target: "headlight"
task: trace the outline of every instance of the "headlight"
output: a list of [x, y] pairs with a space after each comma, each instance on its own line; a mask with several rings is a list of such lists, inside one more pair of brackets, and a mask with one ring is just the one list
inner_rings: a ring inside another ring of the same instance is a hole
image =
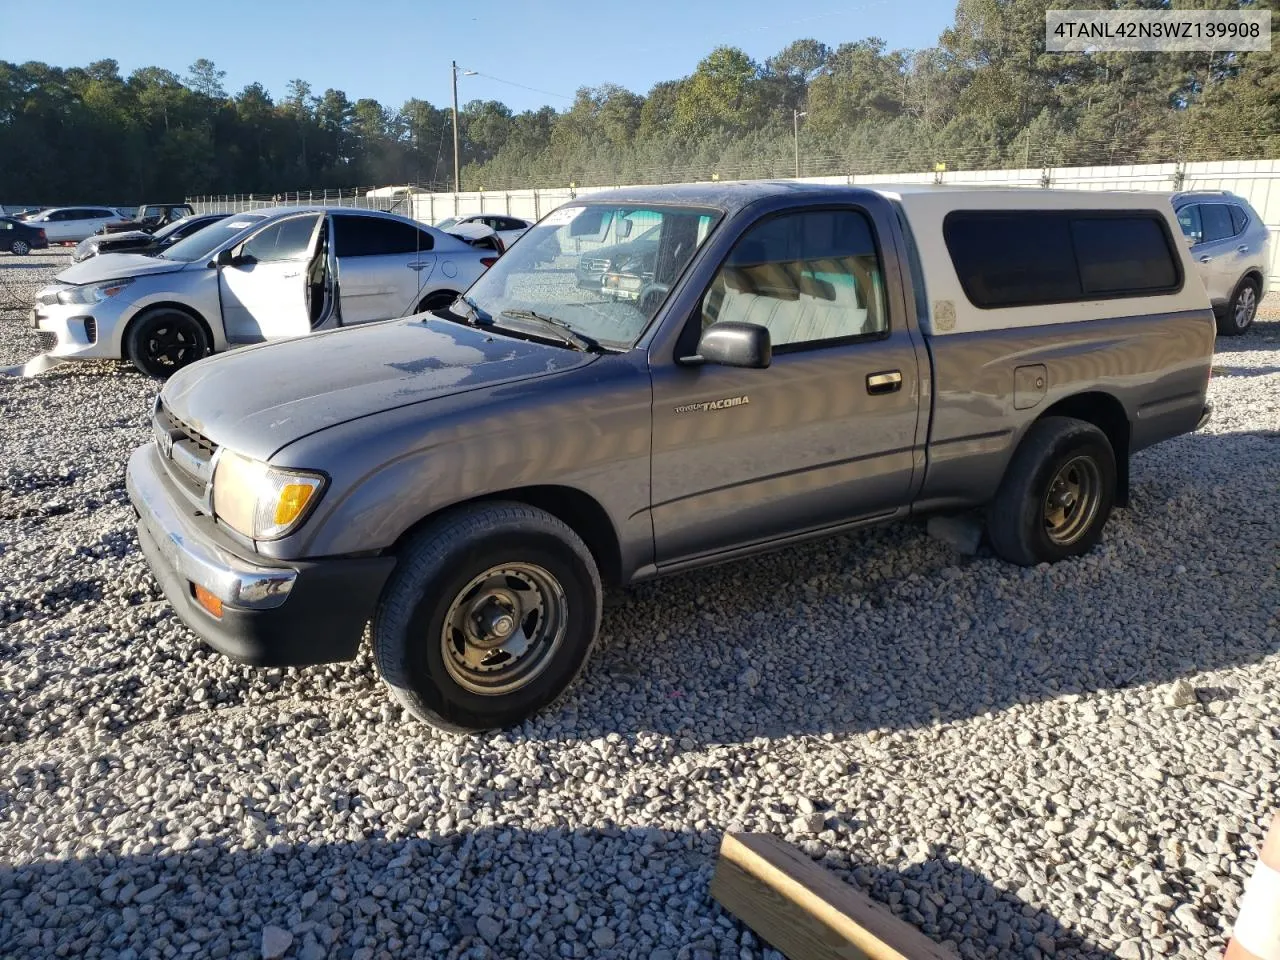
[[224, 449], [218, 460], [213, 483], [213, 511], [216, 517], [244, 536], [257, 540], [278, 539], [294, 529], [304, 518], [308, 510], [319, 497], [325, 482], [324, 475], [302, 471], [279, 469]]
[[57, 295], [58, 302], [65, 304], [91, 304], [103, 301], [118, 294], [129, 285], [134, 282], [132, 278], [127, 278], [99, 284], [71, 287], [60, 291]]

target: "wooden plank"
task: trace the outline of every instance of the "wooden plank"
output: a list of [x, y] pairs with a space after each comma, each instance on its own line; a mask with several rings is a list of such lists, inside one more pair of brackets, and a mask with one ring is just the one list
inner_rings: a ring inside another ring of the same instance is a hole
[[955, 960], [955, 955], [900, 919], [887, 908], [846, 883], [779, 838], [766, 834], [725, 834], [711, 885], [711, 894], [721, 905], [751, 927], [762, 938], [792, 960]]

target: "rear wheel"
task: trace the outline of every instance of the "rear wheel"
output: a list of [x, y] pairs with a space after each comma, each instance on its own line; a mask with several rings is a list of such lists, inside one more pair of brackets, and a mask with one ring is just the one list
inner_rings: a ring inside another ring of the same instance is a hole
[[172, 307], [160, 307], [145, 312], [132, 323], [125, 337], [124, 350], [126, 358], [142, 373], [156, 379], [165, 379], [183, 367], [204, 357], [210, 352], [209, 338], [202, 324], [189, 314]]
[[28, 242], [21, 239], [17, 239], [13, 241], [10, 249], [13, 254], [20, 256], [24, 256], [30, 253], [31, 248]]
[[459, 294], [453, 291], [443, 290], [431, 293], [424, 297], [419, 303], [415, 313], [430, 312], [446, 308], [458, 298]]
[[1218, 319], [1217, 327], [1219, 335], [1234, 336], [1243, 334], [1252, 326], [1257, 314], [1260, 287], [1254, 278], [1244, 278], [1235, 291], [1224, 316]]
[[1114, 452], [1105, 434], [1093, 424], [1067, 417], [1047, 417], [1033, 424], [1011, 461], [996, 496], [988, 510], [987, 533], [993, 549], [1003, 559], [1026, 567], [1088, 553], [1097, 543], [1114, 504], [1117, 471]]
[[493, 502], [465, 508], [443, 517], [408, 543], [380, 601], [372, 630], [377, 669], [399, 702], [417, 718], [450, 731], [477, 731], [515, 725], [557, 699], [580, 673], [595, 643], [602, 611], [602, 589], [595, 561], [581, 539], [565, 524], [544, 511], [516, 502]]

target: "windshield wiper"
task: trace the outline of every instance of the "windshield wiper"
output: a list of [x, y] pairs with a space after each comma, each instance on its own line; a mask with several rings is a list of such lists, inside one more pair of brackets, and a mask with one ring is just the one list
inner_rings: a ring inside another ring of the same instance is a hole
[[530, 310], [503, 310], [499, 316], [519, 320], [531, 320], [554, 328], [556, 337], [580, 352], [592, 352], [601, 353], [605, 350], [597, 340], [572, 328], [569, 324], [562, 320]]

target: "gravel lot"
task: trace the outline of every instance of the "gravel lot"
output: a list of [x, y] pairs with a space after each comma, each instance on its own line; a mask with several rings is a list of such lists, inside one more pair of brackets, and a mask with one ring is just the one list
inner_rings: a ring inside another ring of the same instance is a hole
[[[1137, 456], [1133, 507], [1117, 514], [1094, 555], [1048, 569], [1018, 570], [986, 554], [964, 559], [908, 524], [645, 586], [612, 599], [601, 652], [564, 708], [503, 736], [447, 737], [407, 721], [380, 688], [368, 658], [341, 667], [264, 671], [239, 667], [204, 648], [170, 613], [138, 552], [121, 472], [129, 450], [148, 439], [145, 416], [156, 386], [122, 365], [63, 366], [37, 379], [0, 381], [0, 956], [26, 957], [548, 957], [745, 958], [773, 954], [707, 898], [719, 838], [728, 827], [781, 833], [965, 957], [1214, 957], [1221, 948], [1267, 817], [1280, 801], [1280, 304], [1270, 304], [1269, 320], [1219, 353], [1210, 427]], [[25, 298], [67, 260], [64, 254], [0, 259], [0, 286]], [[37, 347], [19, 312], [0, 313], [0, 366], [28, 359]]]

